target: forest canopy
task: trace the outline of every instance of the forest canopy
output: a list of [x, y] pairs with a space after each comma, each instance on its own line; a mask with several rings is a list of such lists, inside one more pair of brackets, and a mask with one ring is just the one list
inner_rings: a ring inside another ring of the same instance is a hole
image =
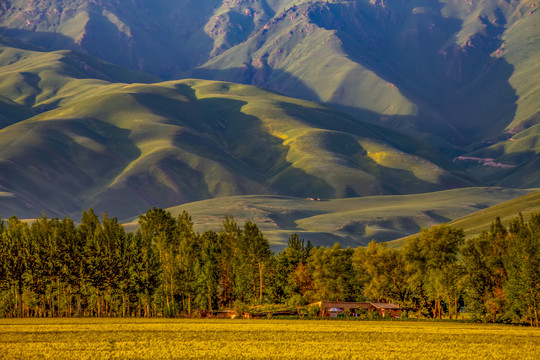
[[242, 227], [231, 218], [225, 217], [219, 231], [195, 232], [191, 217], [185, 212], [175, 218], [165, 210], [152, 208], [139, 217], [139, 227], [136, 232], [126, 232], [117, 219], [103, 214], [101, 219], [92, 210], [84, 211], [78, 225], [70, 218], [40, 218], [30, 223], [13, 216], [6, 221], [0, 220], [0, 317], [138, 316], [143, 317], [163, 317], [194, 316], [202, 310], [245, 309], [250, 305], [279, 304], [295, 311], [314, 301], [325, 300], [390, 302], [401, 305], [408, 317], [458, 318], [462, 312], [468, 312], [474, 319], [493, 322], [522, 323], [538, 326], [540, 302], [540, 214], [531, 214], [527, 222], [520, 214], [506, 227], [498, 217], [492, 224], [491, 229], [474, 238], [466, 239], [463, 231], [443, 224], [426, 229], [408, 240], [402, 249], [394, 249], [373, 241], [366, 248], [314, 247], [296, 234], [292, 234], [285, 249], [277, 253], [272, 253], [268, 242], [255, 223], [248, 221]]

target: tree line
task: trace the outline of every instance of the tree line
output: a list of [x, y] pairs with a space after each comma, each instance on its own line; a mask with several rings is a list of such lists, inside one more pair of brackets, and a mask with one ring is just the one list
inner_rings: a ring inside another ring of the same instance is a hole
[[528, 222], [520, 215], [505, 227], [498, 217], [489, 230], [474, 238], [466, 239], [463, 231], [443, 224], [422, 230], [418, 236], [412, 237], [398, 250], [373, 241], [366, 247], [342, 248], [338, 243], [331, 247], [314, 247], [294, 233], [289, 237], [287, 247], [278, 253], [273, 253], [268, 242], [255, 223], [248, 221], [242, 227], [231, 218], [225, 217], [219, 231], [195, 232], [191, 217], [185, 211], [176, 218], [165, 210], [153, 208], [140, 217], [137, 232], [126, 232], [118, 220], [103, 214], [101, 220], [92, 210], [84, 211], [79, 225], [69, 218], [42, 218], [28, 223], [13, 217], [0, 222], [0, 317], [145, 316], [191, 316], [202, 310], [237, 309], [259, 304], [282, 304], [294, 310], [318, 300], [393, 302], [400, 305], [409, 317], [458, 318], [463, 310], [482, 321], [523, 323], [538, 326], [540, 301], [540, 214], [531, 214]]

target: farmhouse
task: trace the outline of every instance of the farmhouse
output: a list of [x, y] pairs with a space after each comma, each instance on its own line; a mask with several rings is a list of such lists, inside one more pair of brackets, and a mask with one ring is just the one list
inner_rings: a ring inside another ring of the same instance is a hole
[[370, 303], [371, 307], [376, 310], [380, 313], [382, 317], [388, 316], [395, 317], [400, 317], [402, 312], [402, 310], [398, 305], [390, 303]]
[[373, 310], [378, 312], [382, 317], [389, 316], [401, 316], [402, 310], [399, 305], [388, 303], [355, 302], [327, 301], [320, 301], [310, 304], [310, 306], [319, 306], [320, 310], [319, 315], [321, 317], [334, 317], [347, 310], [351, 311], [353, 313], [357, 313], [358, 310]]

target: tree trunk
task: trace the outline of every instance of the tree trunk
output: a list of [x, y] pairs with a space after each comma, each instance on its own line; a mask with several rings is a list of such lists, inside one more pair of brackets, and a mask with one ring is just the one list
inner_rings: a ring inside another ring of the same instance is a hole
[[22, 297], [23, 293], [22, 284], [23, 283], [19, 282], [18, 297], [18, 317], [23, 317], [23, 301]]
[[50, 307], [51, 317], [55, 317], [55, 308], [54, 293], [52, 289], [51, 291], [50, 298], [49, 303], [50, 301]]
[[165, 289], [166, 299], [167, 308], [170, 310], [169, 296], [168, 293], [168, 286], [167, 281], [164, 281], [165, 285]]
[[262, 303], [263, 295], [263, 265], [260, 261], [259, 264], [259, 279], [260, 285], [259, 283], [260, 288], [259, 291], [260, 289], [259, 299], [260, 303]]
[[61, 317], [61, 309], [60, 296], [61, 292], [60, 287], [59, 278], [57, 278], [57, 301], [58, 317]]
[[212, 309], [212, 296], [210, 286], [208, 288], [208, 310], [211, 311]]
[[43, 294], [41, 296], [41, 308], [40, 313], [41, 317], [46, 317], [46, 296], [47, 295]]
[[101, 304], [99, 292], [99, 289], [96, 289], [96, 298], [97, 312], [97, 316], [100, 317], [101, 317]]
[[72, 317], [73, 312], [72, 303], [73, 299], [72, 290], [70, 286], [69, 295], [69, 307], [68, 309], [69, 313], [68, 317]]
[[146, 295], [147, 299], [146, 310], [146, 312], [145, 316], [148, 317], [150, 317], [150, 296], [148, 292]]
[[174, 279], [173, 274], [171, 271], [170, 286], [171, 304], [172, 304], [174, 308], [174, 285], [173, 287]]

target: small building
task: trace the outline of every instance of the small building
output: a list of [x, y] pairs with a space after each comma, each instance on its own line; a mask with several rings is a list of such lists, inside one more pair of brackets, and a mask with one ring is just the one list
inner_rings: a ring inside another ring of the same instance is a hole
[[402, 310], [399, 305], [394, 304], [390, 303], [370, 303], [371, 307], [376, 310], [380, 313], [382, 317], [390, 316], [391, 317], [401, 317]]
[[317, 306], [320, 308], [319, 315], [321, 317], [337, 317], [340, 313], [342, 314], [346, 309], [354, 313], [359, 309], [366, 310], [376, 310], [383, 317], [389, 316], [400, 317], [402, 309], [398, 305], [389, 303], [354, 302], [328, 301], [320, 301], [310, 304], [310, 306]]
[[332, 308], [330, 309], [329, 310], [329, 316], [332, 317], [337, 317], [342, 314], [343, 314], [343, 310], [339, 308]]
[[230, 319], [234, 319], [239, 316], [238, 312], [237, 312], [233, 310], [222, 310], [218, 311], [214, 311], [213, 313], [213, 316], [217, 318], [222, 318], [222, 319], [226, 318]]
[[318, 306], [320, 309], [318, 316], [323, 317], [328, 317], [332, 315], [332, 313], [336, 313], [336, 311], [330, 311], [336, 309], [340, 310], [342, 314], [346, 310], [353, 312], [358, 309], [363, 309], [368, 310], [370, 307], [370, 303], [364, 302], [352, 302], [330, 301], [319, 301], [314, 303], [310, 304], [310, 306]]

